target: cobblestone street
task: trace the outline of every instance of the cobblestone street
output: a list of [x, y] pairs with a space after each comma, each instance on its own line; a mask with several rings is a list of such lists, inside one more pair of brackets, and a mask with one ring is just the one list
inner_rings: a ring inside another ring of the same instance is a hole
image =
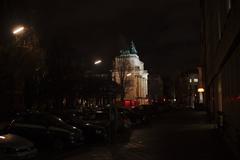
[[233, 159], [229, 151], [217, 137], [214, 130], [213, 131], [214, 126], [206, 122], [206, 114], [207, 113], [187, 110], [189, 111], [172, 111], [168, 113], [164, 113], [153, 119], [152, 124], [148, 126], [134, 129], [129, 137], [126, 136], [117, 138], [116, 143], [112, 145], [97, 145], [86, 147], [60, 155], [55, 159], [76, 160], [80, 159], [85, 160], [132, 160], [176, 160], [180, 159], [191, 160], [213, 160], [217, 159], [220, 160]]

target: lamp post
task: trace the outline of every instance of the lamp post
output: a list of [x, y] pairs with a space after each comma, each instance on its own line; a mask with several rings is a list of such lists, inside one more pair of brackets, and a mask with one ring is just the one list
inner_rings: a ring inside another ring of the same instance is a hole
[[[39, 41], [35, 31], [33, 27], [26, 24], [22, 25], [20, 24], [11, 29], [13, 43], [12, 44], [13, 48], [17, 48], [16, 52], [21, 54], [18, 55], [23, 57], [25, 65], [21, 65], [21, 69], [25, 71], [26, 71], [24, 75], [20, 75], [24, 77], [21, 81], [24, 84], [22, 88], [25, 100], [23, 101], [27, 104], [24, 105], [28, 108], [32, 107], [35, 104], [39, 105], [41, 80], [43, 79], [43, 73], [44, 73], [43, 69], [44, 65], [43, 58], [43, 53], [40, 47], [39, 46]], [[20, 81], [18, 76], [17, 78], [16, 76], [16, 82]], [[26, 67], [28, 68], [23, 68]]]
[[26, 25], [16, 25], [18, 26], [12, 29], [12, 33], [14, 37], [15, 40], [14, 45], [18, 47], [26, 48], [32, 50], [35, 48], [39, 47], [39, 40], [37, 34], [32, 26]]
[[15, 36], [16, 35], [20, 34], [24, 32], [25, 28], [24, 26], [19, 26], [15, 28], [14, 28], [12, 32]]
[[18, 26], [12, 29], [12, 34], [14, 35], [14, 39], [15, 39], [14, 45], [20, 47], [24, 46], [25, 42], [24, 38], [22, 38], [26, 36], [26, 33], [25, 33], [27, 29], [26, 27], [22, 25], [18, 25]]
[[129, 77], [133, 74], [131, 73], [129, 73], [125, 76]]
[[205, 88], [198, 88], [199, 98], [199, 103], [202, 104], [203, 104], [204, 100], [203, 99], [203, 94], [205, 90], [203, 89]]
[[102, 63], [102, 60], [97, 60], [93, 63], [96, 65]]
[[201, 93], [205, 92], [204, 91], [204, 88], [198, 88], [198, 92]]

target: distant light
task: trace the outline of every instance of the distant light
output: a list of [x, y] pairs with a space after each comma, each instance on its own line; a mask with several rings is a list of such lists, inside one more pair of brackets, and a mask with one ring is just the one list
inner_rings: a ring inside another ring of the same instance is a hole
[[197, 80], [199, 79], [195, 78], [192, 80], [196, 83], [199, 81]]
[[6, 137], [2, 136], [0, 136], [0, 139], [6, 139]]
[[232, 6], [232, 4], [231, 0], [228, 0], [228, 11], [231, 10]]
[[22, 25], [22, 27], [19, 27], [13, 30], [13, 34], [18, 34], [24, 30], [25, 29]]
[[128, 77], [132, 75], [132, 73], [128, 73], [126, 76]]
[[94, 65], [99, 64], [103, 62], [100, 60], [97, 60], [93, 63], [96, 64]]
[[192, 79], [189, 79], [189, 82], [192, 83]]
[[203, 93], [205, 91], [204, 88], [198, 88], [198, 92], [201, 93]]
[[175, 103], [177, 101], [175, 97], [174, 100]]
[[166, 100], [164, 97], [163, 101], [165, 102]]

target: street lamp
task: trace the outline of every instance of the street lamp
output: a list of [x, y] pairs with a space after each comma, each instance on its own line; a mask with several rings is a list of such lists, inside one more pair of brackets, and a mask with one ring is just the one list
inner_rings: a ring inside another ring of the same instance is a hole
[[204, 88], [200, 87], [202, 88], [198, 88], [199, 98], [199, 103], [202, 104], [204, 103], [204, 98], [203, 100], [204, 97], [203, 96], [204, 90], [205, 92]]
[[102, 63], [102, 60], [97, 60], [93, 63], [96, 65]]
[[15, 28], [12, 33], [15, 35], [22, 33], [24, 30], [25, 29], [24, 26], [20, 26], [16, 28]]
[[128, 73], [126, 76], [128, 77], [132, 75], [132, 73]]
[[198, 88], [198, 92], [201, 93], [205, 92], [204, 91], [204, 88]]

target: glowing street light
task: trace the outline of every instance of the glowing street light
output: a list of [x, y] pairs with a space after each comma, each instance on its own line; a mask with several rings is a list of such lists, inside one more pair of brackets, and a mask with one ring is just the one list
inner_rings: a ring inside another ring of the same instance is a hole
[[132, 73], [128, 73], [126, 76], [128, 77], [132, 75]]
[[198, 88], [198, 92], [201, 93], [203, 93], [205, 91], [204, 88]]
[[97, 60], [93, 63], [96, 65], [102, 63], [102, 60]]
[[15, 28], [12, 33], [15, 34], [15, 35], [20, 33], [24, 31], [25, 28], [22, 26]]

